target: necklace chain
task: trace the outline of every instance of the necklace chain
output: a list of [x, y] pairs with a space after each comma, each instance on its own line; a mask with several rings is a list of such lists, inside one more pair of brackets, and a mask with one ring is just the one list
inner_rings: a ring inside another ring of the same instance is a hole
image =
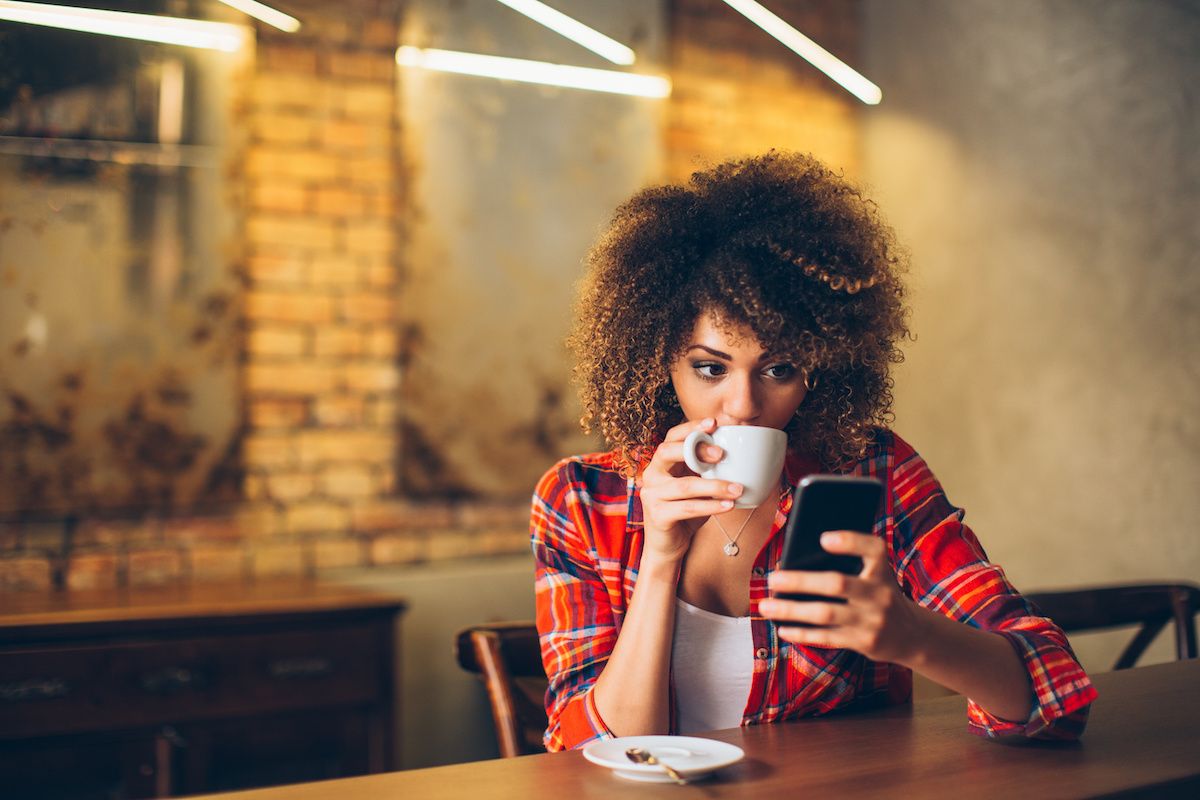
[[743, 521], [736, 534], [731, 538], [716, 514], [711, 517], [727, 540], [727, 542], [722, 548], [724, 553], [730, 557], [735, 557], [739, 554], [740, 550], [737, 542], [751, 519], [754, 516], [761, 504], [753, 509]]

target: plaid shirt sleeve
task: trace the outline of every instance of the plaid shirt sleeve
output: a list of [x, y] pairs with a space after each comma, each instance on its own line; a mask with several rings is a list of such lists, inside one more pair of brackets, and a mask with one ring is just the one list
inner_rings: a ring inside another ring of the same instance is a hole
[[992, 738], [1015, 736], [1055, 739], [1075, 739], [1082, 733], [1096, 690], [1074, 655], [1063, 631], [1049, 619], [1039, 616], [1008, 581], [1002, 569], [990, 563], [974, 534], [963, 522], [964, 512], [950, 504], [938, 482], [921, 457], [897, 437], [890, 503], [894, 505], [896, 525], [892, 548], [904, 591], [920, 604], [973, 627], [999, 634], [1010, 642], [1028, 670], [1035, 701], [1029, 717], [1023, 721], [1004, 721], [992, 715], [972, 701], [968, 703], [968, 718], [971, 731]]
[[583, 465], [569, 459], [556, 465], [538, 482], [533, 499], [531, 518], [531, 537], [536, 569], [535, 602], [542, 658], [549, 681], [547, 696], [548, 727], [543, 740], [549, 752], [581, 747], [594, 739], [613, 736], [597, 711], [591, 691], [616, 642], [618, 632], [607, 590], [597, 567], [589, 515], [588, 493], [581, 477]]

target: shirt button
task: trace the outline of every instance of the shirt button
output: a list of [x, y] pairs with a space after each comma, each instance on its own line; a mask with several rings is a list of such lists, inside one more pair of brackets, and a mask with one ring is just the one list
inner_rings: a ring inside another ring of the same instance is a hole
[[757, 659], [761, 660], [765, 660], [768, 656], [769, 653], [766, 647], [757, 649], [755, 655]]
[[752, 570], [752, 574], [756, 577], [761, 577], [765, 576], [766, 572], [764, 568], [755, 566]]

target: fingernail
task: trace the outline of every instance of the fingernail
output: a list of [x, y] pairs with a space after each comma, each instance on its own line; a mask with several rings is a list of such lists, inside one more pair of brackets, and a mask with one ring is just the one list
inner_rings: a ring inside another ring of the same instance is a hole
[[744, 487], [739, 484], [730, 484], [728, 491], [732, 496], [737, 497], [741, 495], [744, 491]]
[[721, 502], [721, 506], [726, 509], [732, 509], [735, 503], [731, 500], [725, 500]]
[[766, 615], [776, 610], [774, 601], [765, 599], [759, 602], [759, 613]]
[[835, 545], [839, 543], [841, 537], [837, 534], [832, 532], [824, 532], [820, 538], [820, 543], [823, 545]]
[[702, 422], [702, 427], [708, 427], [715, 424], [716, 421], [715, 418], [705, 418]]

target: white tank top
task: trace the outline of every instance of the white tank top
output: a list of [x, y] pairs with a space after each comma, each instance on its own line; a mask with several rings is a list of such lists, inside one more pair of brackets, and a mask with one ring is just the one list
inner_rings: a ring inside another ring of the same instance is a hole
[[688, 734], [740, 726], [748, 700], [753, 671], [753, 643], [750, 617], [729, 617], [701, 609], [676, 597], [676, 616], [672, 648], [672, 674], [676, 698], [676, 720], [678, 734]]

